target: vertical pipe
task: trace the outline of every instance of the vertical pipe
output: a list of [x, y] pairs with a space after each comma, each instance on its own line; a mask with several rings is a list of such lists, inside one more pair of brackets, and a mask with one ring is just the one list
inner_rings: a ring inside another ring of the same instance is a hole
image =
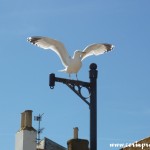
[[25, 112], [21, 113], [21, 128], [22, 130], [25, 126]]
[[74, 130], [74, 139], [78, 139], [78, 131], [79, 131], [78, 127], [75, 127]]
[[98, 71], [95, 69], [97, 69], [97, 65], [93, 63], [90, 66], [89, 76], [90, 80], [91, 88], [90, 105], [90, 150], [97, 150], [97, 77]]

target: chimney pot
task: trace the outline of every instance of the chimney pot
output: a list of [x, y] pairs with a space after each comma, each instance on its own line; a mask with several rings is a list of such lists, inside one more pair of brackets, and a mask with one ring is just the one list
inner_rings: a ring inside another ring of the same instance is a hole
[[26, 110], [25, 113], [25, 127], [32, 127], [32, 110]]
[[24, 128], [24, 125], [25, 121], [24, 123], [25, 117], [25, 113], [23, 113], [25, 112], [21, 113], [21, 129]]
[[21, 129], [24, 129], [28, 127], [31, 128], [32, 126], [32, 110], [27, 110], [22, 113], [21, 114]]
[[78, 139], [78, 131], [79, 131], [78, 127], [75, 127], [74, 130], [74, 139]]

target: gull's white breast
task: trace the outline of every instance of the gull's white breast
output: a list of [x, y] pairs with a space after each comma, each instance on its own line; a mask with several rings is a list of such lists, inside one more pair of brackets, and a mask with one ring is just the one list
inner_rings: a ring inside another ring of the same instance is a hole
[[75, 73], [77, 73], [80, 69], [82, 65], [81, 59], [80, 58], [78, 59], [70, 59], [70, 61], [68, 67], [67, 65], [66, 72], [70, 74]]

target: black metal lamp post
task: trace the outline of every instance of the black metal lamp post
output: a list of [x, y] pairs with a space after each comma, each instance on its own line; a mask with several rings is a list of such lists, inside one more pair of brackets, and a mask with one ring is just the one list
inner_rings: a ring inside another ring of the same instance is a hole
[[[77, 80], [73, 80], [61, 78], [55, 77], [55, 74], [50, 74], [49, 79], [49, 85], [51, 89], [53, 89], [55, 85], [55, 82], [61, 82], [65, 84], [77, 94], [85, 103], [89, 105], [90, 111], [90, 150], [97, 150], [97, 74], [98, 76], [97, 65], [94, 63], [93, 62], [90, 66], [89, 76], [90, 80], [90, 82], [85, 82]], [[83, 87], [87, 89], [89, 92], [89, 97], [84, 97], [82, 94], [81, 90]], [[90, 98], [90, 102], [86, 100], [89, 98]]]

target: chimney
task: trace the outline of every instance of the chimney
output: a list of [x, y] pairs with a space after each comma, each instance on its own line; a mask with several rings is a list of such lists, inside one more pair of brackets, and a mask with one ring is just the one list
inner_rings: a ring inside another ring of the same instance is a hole
[[21, 114], [21, 129], [16, 133], [16, 137], [15, 150], [36, 150], [36, 140], [37, 132], [32, 126], [32, 110], [27, 110], [22, 113]]
[[25, 113], [24, 118], [24, 127], [32, 127], [32, 110], [27, 110], [23, 113]]
[[32, 110], [27, 110], [22, 113], [21, 114], [21, 129], [24, 129], [22, 130], [29, 128], [27, 129], [32, 128]]
[[68, 150], [89, 150], [89, 146], [88, 148], [89, 143], [88, 140], [84, 139], [78, 139], [78, 128], [76, 128], [78, 127], [74, 128], [74, 139], [72, 139], [67, 142], [68, 148]]

